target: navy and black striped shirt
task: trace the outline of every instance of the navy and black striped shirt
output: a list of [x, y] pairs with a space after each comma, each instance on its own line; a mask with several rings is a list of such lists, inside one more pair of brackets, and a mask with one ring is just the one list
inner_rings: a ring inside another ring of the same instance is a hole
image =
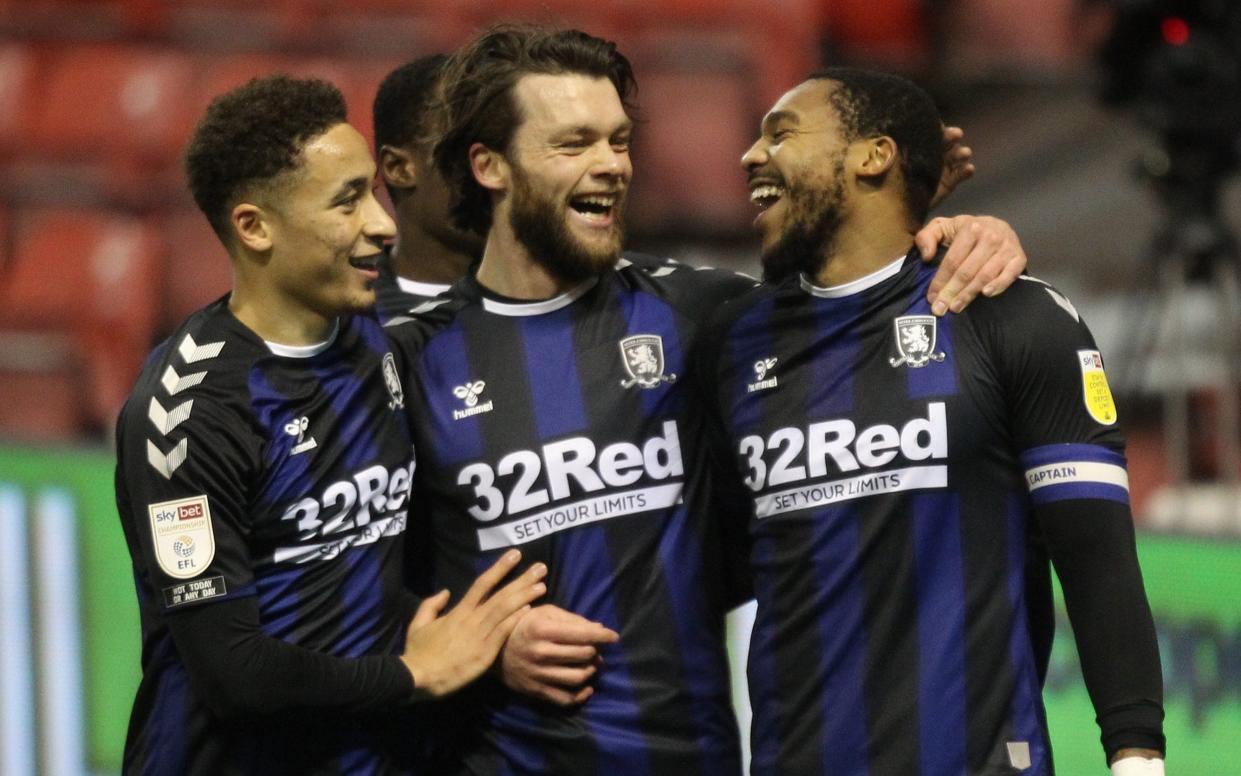
[[702, 378], [721, 443], [729, 447], [753, 505], [748, 521], [757, 608], [748, 668], [753, 711], [752, 764], [754, 774], [1050, 774], [1052, 767], [1040, 690], [1041, 660], [1050, 632], [1030, 633], [1026, 569], [1032, 544], [1032, 511], [1045, 502], [1095, 498], [1128, 505], [1123, 443], [1096, 346], [1069, 301], [1048, 285], [1025, 277], [997, 299], [980, 299], [959, 315], [936, 319], [929, 310], [925, 292], [935, 270], [912, 253], [872, 275], [836, 289], [817, 289], [801, 277], [757, 290], [725, 307], [705, 348]]
[[170, 619], [191, 617], [195, 610], [251, 596], [257, 603], [263, 634], [314, 653], [348, 659], [399, 654], [411, 604], [402, 587], [403, 542], [414, 462], [398, 368], [380, 324], [368, 318], [342, 318], [331, 341], [310, 349], [269, 346], [229, 313], [225, 298], [194, 314], [148, 361], [118, 421], [117, 499], [119, 512], [133, 561], [143, 630], [142, 678], [134, 706], [125, 753], [126, 772], [162, 774], [289, 773], [378, 773], [390, 770], [371, 723], [342, 713], [343, 709], [395, 708], [408, 702], [411, 682], [398, 661], [373, 659], [370, 690], [375, 697], [327, 699], [327, 709], [298, 708], [273, 716], [222, 720], [204, 703], [203, 690], [170, 633]]
[[470, 277], [457, 284], [435, 309], [388, 328], [410, 366], [408, 384], [419, 456], [414, 496], [433, 521], [437, 582], [458, 594], [507, 547], [520, 547], [524, 562], [544, 561], [549, 567], [547, 602], [618, 630], [620, 642], [606, 647], [594, 694], [580, 709], [565, 710], [517, 695], [490, 677], [462, 694], [446, 728], [456, 731], [464, 766], [474, 773], [720, 774], [740, 772], [737, 729], [730, 705], [722, 619], [727, 599], [717, 527], [707, 507], [700, 425], [684, 379], [701, 320], [721, 302], [753, 286], [751, 279], [633, 256], [558, 298], [531, 304], [495, 298]]

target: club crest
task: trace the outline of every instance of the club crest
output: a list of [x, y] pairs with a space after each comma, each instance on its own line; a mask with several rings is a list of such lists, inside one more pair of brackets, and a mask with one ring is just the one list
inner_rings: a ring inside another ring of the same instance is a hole
[[936, 318], [930, 315], [898, 316], [894, 321], [896, 345], [899, 356], [890, 358], [889, 362], [892, 367], [906, 365], [912, 368], [920, 368], [926, 366], [930, 361], [941, 362], [945, 359], [945, 353], [936, 351]]
[[382, 372], [385, 385], [391, 398], [388, 404], [389, 409], [404, 408], [404, 395], [393, 355], [389, 352], [383, 357]]
[[643, 389], [653, 388], [663, 383], [674, 383], [678, 377], [674, 374], [664, 374], [665, 362], [662, 339], [659, 335], [644, 335], [627, 337], [619, 342], [624, 368], [629, 377], [621, 382], [623, 389], [636, 385]]

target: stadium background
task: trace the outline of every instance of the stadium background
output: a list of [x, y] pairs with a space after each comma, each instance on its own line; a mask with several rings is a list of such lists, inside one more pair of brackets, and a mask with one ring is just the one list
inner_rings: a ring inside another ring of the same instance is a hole
[[[327, 77], [343, 87], [354, 123], [370, 136], [369, 101], [382, 74], [409, 58], [452, 48], [488, 21], [522, 19], [570, 24], [618, 41], [636, 65], [641, 123], [631, 213], [631, 246], [693, 261], [754, 270], [751, 211], [737, 162], [767, 105], [821, 61], [872, 64], [905, 72], [932, 89], [949, 121], [965, 126], [980, 171], [940, 212], [987, 212], [1011, 221], [1031, 258], [1031, 271], [1069, 293], [1100, 339], [1126, 428], [1139, 547], [1164, 659], [1171, 774], [1236, 773], [1241, 754], [1241, 504], [1225, 440], [1241, 432], [1227, 421], [1228, 397], [1237, 395], [1236, 305], [1204, 271], [1229, 262], [1206, 261], [1183, 289], [1153, 283], [1167, 256], [1151, 247], [1168, 202], [1133, 171], [1159, 172], [1159, 126], [1132, 111], [1099, 105], [1103, 74], [1094, 52], [1108, 39], [1117, 8], [1152, 7], [1162, 16], [1153, 44], [1192, 58], [1204, 30], [1194, 15], [1205, 2], [1050, 0], [621, 0], [587, 3], [571, 0], [269, 0], [0, 0], [0, 622], [0, 774], [116, 773], [138, 669], [138, 623], [128, 559], [112, 502], [110, 427], [145, 352], [185, 314], [228, 289], [227, 259], [183, 188], [178, 157], [194, 121], [213, 94], [273, 69]], [[1061, 774], [1103, 772], [1096, 729], [1063, 617], [1045, 697]], [[1218, 170], [1223, 202], [1214, 225], [1237, 230], [1241, 201], [1236, 179]], [[1137, 47], [1123, 66], [1142, 73], [1152, 49]], [[1187, 421], [1178, 423], [1175, 406], [1188, 406]]]

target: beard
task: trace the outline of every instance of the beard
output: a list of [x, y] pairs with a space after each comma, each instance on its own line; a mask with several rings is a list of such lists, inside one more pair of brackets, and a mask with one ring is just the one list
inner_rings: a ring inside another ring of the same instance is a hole
[[790, 223], [771, 250], [764, 251], [761, 260], [764, 282], [778, 282], [796, 273], [801, 273], [813, 279], [822, 269], [831, 253], [834, 241], [842, 220], [842, 205], [844, 197], [843, 154], [834, 161], [831, 186], [808, 188], [803, 186], [789, 187], [785, 195], [790, 202]]
[[512, 203], [510, 214], [510, 223], [515, 236], [528, 250], [532, 259], [556, 277], [569, 281], [580, 281], [597, 276], [616, 264], [623, 239], [622, 200], [618, 200], [613, 212], [612, 240], [601, 246], [586, 245], [570, 232], [561, 211], [561, 205], [542, 195], [531, 186], [527, 177], [520, 168], [514, 165]]

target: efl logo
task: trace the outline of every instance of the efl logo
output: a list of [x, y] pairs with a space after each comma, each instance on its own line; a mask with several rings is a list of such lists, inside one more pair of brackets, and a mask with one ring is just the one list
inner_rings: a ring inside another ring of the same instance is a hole
[[205, 495], [191, 497], [152, 504], [148, 506], [155, 556], [160, 569], [168, 576], [179, 579], [187, 579], [202, 573], [212, 561], [215, 552], [214, 537], [208, 501]]

